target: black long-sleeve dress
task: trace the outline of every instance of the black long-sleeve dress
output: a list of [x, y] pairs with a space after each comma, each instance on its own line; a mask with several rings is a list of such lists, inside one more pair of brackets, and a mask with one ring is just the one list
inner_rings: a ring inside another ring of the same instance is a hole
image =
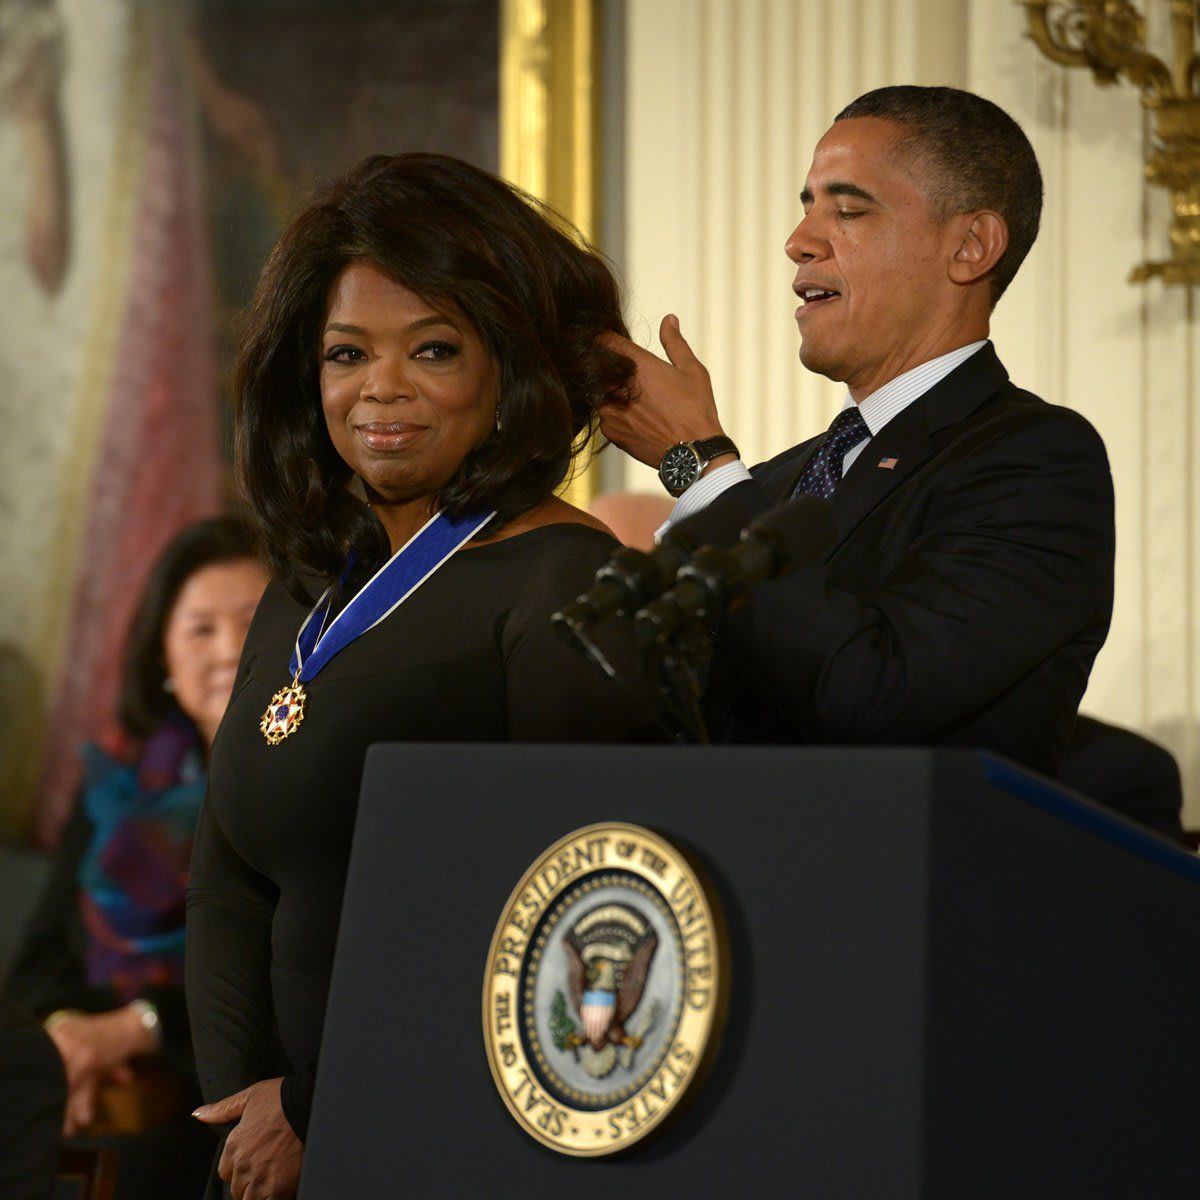
[[[650, 710], [562, 643], [549, 624], [550, 613], [582, 592], [617, 544], [606, 534], [578, 524], [557, 524], [459, 552], [389, 617], [338, 654], [306, 687], [308, 699], [303, 725], [279, 745], [267, 745], [258, 723], [274, 692], [290, 683], [289, 658], [306, 610], [276, 583], [270, 584], [250, 629], [233, 696], [212, 750], [208, 795], [197, 832], [188, 897], [187, 991], [201, 1089], [210, 1102], [261, 1080], [283, 1075], [283, 1111], [300, 1138], [305, 1135], [365, 752], [375, 742], [616, 742], [659, 738]], [[437, 795], [421, 795], [408, 802], [436, 805]], [[406, 848], [397, 846], [397, 870], [402, 870]]]

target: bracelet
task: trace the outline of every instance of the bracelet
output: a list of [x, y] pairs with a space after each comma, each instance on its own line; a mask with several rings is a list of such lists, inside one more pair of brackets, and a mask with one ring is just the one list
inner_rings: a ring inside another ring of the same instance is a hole
[[151, 1033], [156, 1049], [160, 1048], [162, 1039], [161, 1022], [157, 1007], [151, 1002], [143, 998], [137, 998], [128, 1006], [136, 1012], [143, 1027]]
[[86, 1015], [82, 1010], [74, 1009], [59, 1009], [48, 1015], [42, 1023], [44, 1031], [49, 1033], [66, 1021]]

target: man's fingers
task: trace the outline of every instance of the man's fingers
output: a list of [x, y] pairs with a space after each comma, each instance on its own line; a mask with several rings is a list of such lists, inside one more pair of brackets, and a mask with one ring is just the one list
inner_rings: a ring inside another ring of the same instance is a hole
[[640, 352], [645, 352], [628, 338], [611, 331], [604, 331], [597, 335], [597, 340], [607, 347], [615, 352], [631, 357]]
[[610, 349], [632, 360], [639, 371], [652, 364], [660, 366], [664, 365], [663, 360], [650, 351], [639, 346], [629, 339], [615, 333], [606, 331], [598, 336], [598, 340]]
[[[678, 318], [673, 314], [668, 314], [661, 323], [659, 334], [664, 350], [671, 365], [681, 370], [703, 367], [681, 332]], [[640, 373], [648, 367], [666, 365], [662, 359], [628, 339], [611, 332], [600, 334], [598, 339], [611, 349], [631, 359]]]
[[673, 314], [668, 314], [663, 320], [660, 326], [660, 340], [671, 364], [682, 371], [702, 365], [681, 333], [678, 318]]
[[202, 1106], [193, 1112], [192, 1116], [206, 1124], [221, 1124], [240, 1119], [248, 1101], [251, 1089], [247, 1088], [242, 1091], [211, 1104]]

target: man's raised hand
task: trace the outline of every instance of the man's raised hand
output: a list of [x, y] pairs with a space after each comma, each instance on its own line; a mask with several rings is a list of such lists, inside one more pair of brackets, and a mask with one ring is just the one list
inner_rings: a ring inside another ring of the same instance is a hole
[[678, 318], [668, 314], [661, 322], [659, 336], [669, 362], [613, 333], [603, 335], [604, 344], [633, 361], [637, 374], [628, 403], [615, 401], [600, 405], [601, 430], [605, 437], [635, 459], [656, 468], [669, 446], [723, 434], [708, 373], [681, 333]]

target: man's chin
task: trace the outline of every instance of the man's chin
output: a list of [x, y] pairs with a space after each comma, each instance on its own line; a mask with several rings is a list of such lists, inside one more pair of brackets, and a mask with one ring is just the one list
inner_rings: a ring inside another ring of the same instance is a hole
[[838, 357], [830, 352], [828, 348], [820, 346], [812, 338], [804, 338], [801, 343], [799, 357], [802, 364], [808, 371], [824, 376], [839, 383], [845, 377], [841, 372], [841, 363]]

